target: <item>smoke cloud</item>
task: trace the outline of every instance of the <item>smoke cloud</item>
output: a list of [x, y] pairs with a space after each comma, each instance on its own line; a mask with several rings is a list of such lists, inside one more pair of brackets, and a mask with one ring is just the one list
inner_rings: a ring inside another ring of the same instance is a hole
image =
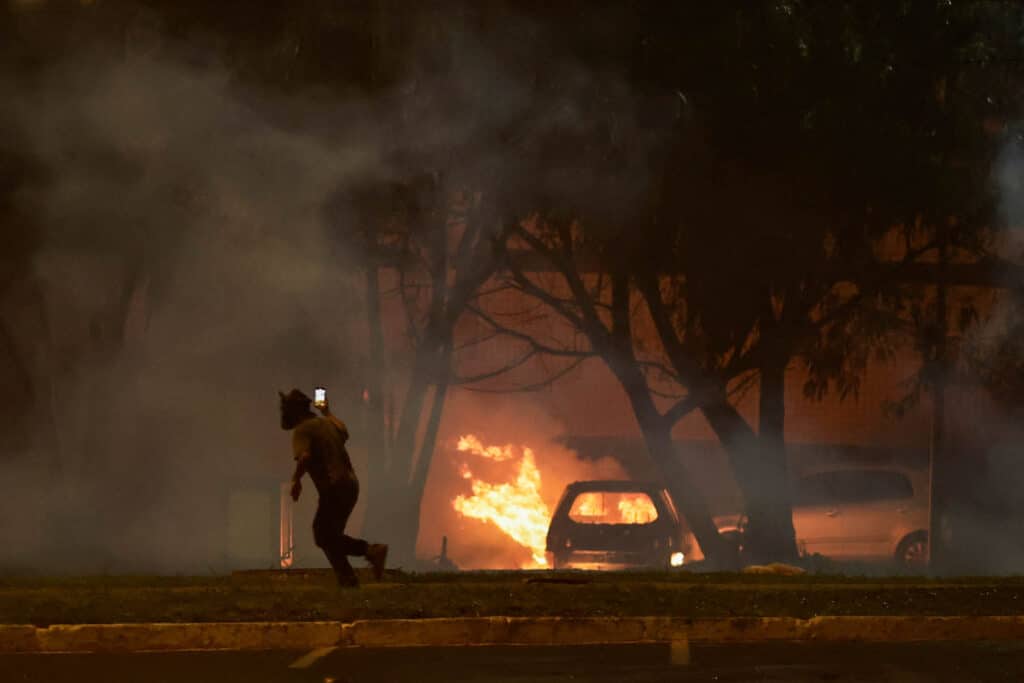
[[[3, 239], [24, 249], [18, 258], [26, 271], [0, 283], [0, 378], [15, 378], [0, 407], [16, 423], [0, 427], [0, 571], [107, 572], [208, 572], [273, 562], [279, 484], [290, 476], [289, 438], [278, 426], [276, 390], [326, 384], [337, 412], [344, 418], [358, 413], [366, 346], [357, 255], [347, 243], [357, 224], [338, 194], [367, 180], [400, 179], [408, 170], [403, 160], [447, 156], [452, 187], [469, 178], [500, 182], [512, 202], [538, 186], [611, 222], [625, 222], [648, 186], [649, 156], [660, 140], [635, 114], [645, 106], [660, 119], [676, 117], [679, 102], [645, 101], [621, 77], [590, 72], [558, 54], [558, 39], [541, 40], [536, 26], [509, 16], [496, 37], [450, 27], [444, 41], [427, 32], [432, 56], [459, 66], [432, 74], [426, 59], [410, 59], [409, 74], [376, 97], [264, 90], [247, 83], [204, 48], [178, 45], [153, 15], [132, 29], [125, 55], [73, 50], [44, 71], [0, 85], [0, 124], [15, 134], [0, 146], [0, 163], [11, 155], [33, 171], [4, 200], [25, 221], [3, 224]], [[552, 440], [567, 430], [552, 406], [525, 396], [486, 398], [453, 388], [426, 490], [418, 552], [433, 557], [447, 535], [451, 559], [467, 569], [522, 565], [531, 554], [484, 523], [459, 516], [451, 502], [469, 490], [454, 443], [469, 432], [487, 444], [526, 446], [536, 451], [544, 501], [552, 510], [567, 482], [624, 475], [612, 460], [584, 461]], [[607, 135], [619, 142], [621, 174], [589, 176], [583, 151], [572, 168], [537, 163], [543, 154], [505, 136], [517, 121], [530, 120], [529, 134], [593, 132], [585, 102], [600, 102], [617, 113]], [[1011, 422], [992, 416], [990, 424], [1007, 437], [993, 449], [970, 509], [979, 511], [956, 532], [999, 546], [998, 523], [1018, 511], [983, 508], [986, 501], [1012, 499], [1021, 479]], [[1018, 226], [1024, 217], [1023, 156], [1016, 142], [1006, 147], [995, 178], [1007, 224]], [[591, 414], [598, 432], [620, 432], [635, 422], [603, 396]], [[322, 562], [305, 525], [314, 492], [309, 485], [295, 525], [309, 564]], [[565, 400], [572, 391], [592, 399], [608, 385], [606, 373], [555, 393]], [[366, 480], [365, 438], [354, 423], [352, 449], [359, 478]], [[493, 484], [515, 476], [507, 462], [474, 470]], [[527, 64], [546, 64], [539, 87]], [[1009, 551], [997, 570], [1021, 566]], [[402, 330], [404, 319], [386, 320], [387, 330]], [[1015, 237], [1007, 254], [1018, 257], [1022, 242]], [[352, 523], [358, 533], [366, 492]], [[616, 26], [609, 14], [594, 24]], [[299, 49], [277, 43], [267, 50]]]
[[49, 371], [37, 380], [51, 385], [57, 454], [42, 454], [46, 439], [38, 439], [33, 452], [6, 456], [1, 479], [18, 483], [4, 493], [0, 515], [19, 524], [4, 524], [1, 566], [40, 565], [71, 570], [204, 570], [229, 565], [221, 521], [232, 491], [260, 488], [276, 469], [287, 479], [287, 437], [277, 427], [275, 390], [340, 379], [323, 371], [351, 352], [345, 312], [352, 308], [352, 284], [328, 235], [322, 212], [325, 197], [354, 175], [373, 172], [373, 146], [332, 143], [308, 131], [275, 125], [233, 87], [227, 72], [141, 56], [116, 63], [64, 64], [28, 90], [6, 94], [4, 116], [23, 132], [22, 149], [46, 169], [47, 181], [24, 191], [17, 200], [43, 227], [43, 242], [30, 261], [49, 324], [48, 338], [39, 340]]
[[[156, 15], [145, 14], [130, 33], [126, 53], [73, 52], [36, 75], [10, 82], [0, 94], [0, 120], [18, 135], [12, 152], [39, 172], [12, 194], [16, 211], [30, 220], [39, 239], [23, 256], [29, 270], [20, 287], [7, 287], [0, 305], [32, 393], [23, 442], [4, 447], [0, 463], [0, 517], [18, 522], [0, 526], [0, 570], [207, 572], [274, 560], [277, 486], [290, 476], [289, 438], [278, 426], [276, 390], [326, 384], [341, 416], [356, 413], [362, 386], [352, 386], [366, 362], [358, 264], [346, 243], [357, 222], [335, 198], [360, 182], [402, 177], [404, 159], [474, 146], [444, 182], [457, 183], [474, 174], [494, 178], [504, 164], [496, 133], [531, 106], [528, 83], [503, 68], [493, 51], [456, 29], [449, 49], [460, 68], [440, 78], [414, 66], [407, 78], [376, 98], [262, 90], [246, 84], [212, 54], [174, 41]], [[365, 478], [367, 455], [356, 432], [352, 449], [358, 475]], [[232, 547], [263, 543], [266, 547], [241, 558]], [[583, 87], [587, 74], [570, 70], [572, 87]], [[432, 526], [423, 543], [433, 549], [438, 535]], [[385, 329], [402, 329], [402, 320], [385, 321]], [[357, 531], [366, 492], [354, 517]]]

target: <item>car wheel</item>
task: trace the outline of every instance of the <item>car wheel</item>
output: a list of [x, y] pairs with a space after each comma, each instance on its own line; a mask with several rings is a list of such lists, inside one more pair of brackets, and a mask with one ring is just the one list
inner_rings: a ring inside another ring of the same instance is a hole
[[909, 535], [902, 540], [898, 546], [895, 558], [898, 564], [903, 568], [916, 571], [924, 571], [928, 565], [928, 536], [926, 531], [919, 531]]

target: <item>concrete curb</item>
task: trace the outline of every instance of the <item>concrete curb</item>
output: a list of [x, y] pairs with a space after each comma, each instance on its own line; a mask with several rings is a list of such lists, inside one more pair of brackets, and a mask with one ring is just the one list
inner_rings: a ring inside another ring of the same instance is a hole
[[327, 622], [158, 623], [154, 624], [58, 625], [42, 628], [21, 625], [0, 626], [0, 653], [98, 652], [308, 650], [332, 646], [369, 647], [626, 644], [684, 641], [718, 643], [805, 641], [824, 642], [897, 642], [989, 640], [994, 641], [1024, 640], [1024, 616], [936, 617], [878, 617], [830, 616], [802, 619], [784, 617], [691, 619], [671, 617], [597, 617], [593, 618], [529, 617], [489, 617], [359, 621], [351, 623]]
[[245, 622], [241, 623], [162, 623], [55, 625], [43, 628], [28, 626], [0, 626], [0, 652], [27, 652], [46, 653], [69, 652], [113, 652], [245, 650], [302, 650], [337, 645], [342, 626], [340, 622]]
[[521, 618], [495, 617], [440, 619], [362, 621], [344, 625], [339, 645], [364, 647], [396, 647], [462, 645], [547, 645], [653, 643], [679, 641], [719, 643], [781, 641], [849, 642], [912, 642], [917, 641], [1024, 640], [1024, 616], [930, 617], [825, 616], [805, 619], [783, 617], [686, 619], [673, 617]]

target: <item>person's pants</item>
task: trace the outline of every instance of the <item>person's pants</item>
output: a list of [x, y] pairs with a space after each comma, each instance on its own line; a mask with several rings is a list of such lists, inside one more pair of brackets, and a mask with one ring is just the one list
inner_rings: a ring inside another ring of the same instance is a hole
[[358, 499], [359, 486], [357, 481], [352, 480], [348, 482], [336, 484], [326, 491], [320, 493], [318, 506], [313, 523], [314, 541], [324, 552], [340, 583], [350, 584], [355, 582], [355, 574], [348, 560], [348, 556], [366, 557], [368, 546], [367, 541], [347, 536], [344, 532], [349, 518]]

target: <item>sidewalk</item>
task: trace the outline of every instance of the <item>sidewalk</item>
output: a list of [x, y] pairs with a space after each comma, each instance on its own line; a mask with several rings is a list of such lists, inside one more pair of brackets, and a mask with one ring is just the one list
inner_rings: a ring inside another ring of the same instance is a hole
[[513, 645], [571, 645], [682, 642], [728, 643], [813, 641], [827, 642], [1024, 641], [1024, 616], [829, 616], [803, 619], [785, 617], [692, 619], [673, 617], [489, 617], [365, 620], [348, 623], [332, 621], [304, 622], [162, 623], [56, 625], [43, 628], [16, 625], [0, 626], [0, 652], [11, 653], [187, 651], [231, 650], [236, 651], [279, 650], [301, 651], [335, 647], [387, 647]]

